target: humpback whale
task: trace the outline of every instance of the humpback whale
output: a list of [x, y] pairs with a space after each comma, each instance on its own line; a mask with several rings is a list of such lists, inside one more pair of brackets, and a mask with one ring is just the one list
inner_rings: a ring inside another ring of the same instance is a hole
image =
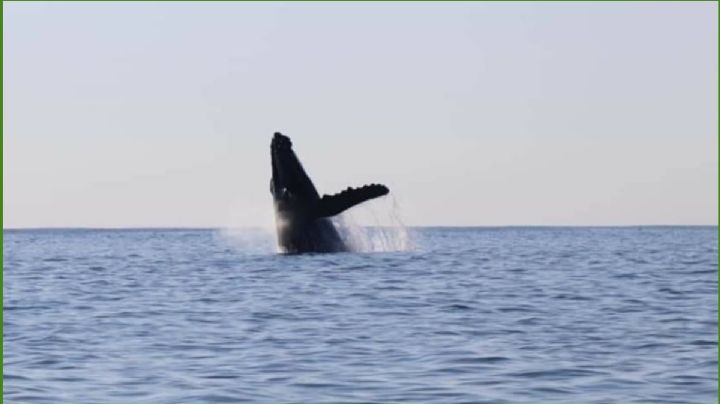
[[272, 174], [270, 189], [274, 203], [278, 245], [282, 253], [327, 252], [349, 251], [329, 218], [342, 212], [347, 209], [370, 199], [385, 195], [390, 191], [386, 186], [379, 184], [371, 184], [356, 188], [349, 187], [343, 191], [333, 195], [325, 195], [321, 197], [294, 152], [290, 138], [276, 131], [271, 142], [271, 154]]

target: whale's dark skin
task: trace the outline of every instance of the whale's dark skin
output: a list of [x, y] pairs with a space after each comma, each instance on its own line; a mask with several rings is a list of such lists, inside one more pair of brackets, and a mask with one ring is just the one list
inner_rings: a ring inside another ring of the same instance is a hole
[[275, 209], [278, 243], [281, 253], [336, 252], [348, 251], [348, 247], [342, 240], [329, 217], [336, 215], [349, 208], [370, 199], [385, 195], [390, 191], [385, 185], [372, 184], [357, 188], [349, 188], [333, 196], [325, 195], [321, 198], [293, 150], [291, 139], [279, 133], [275, 133], [271, 143], [272, 177], [270, 187]]

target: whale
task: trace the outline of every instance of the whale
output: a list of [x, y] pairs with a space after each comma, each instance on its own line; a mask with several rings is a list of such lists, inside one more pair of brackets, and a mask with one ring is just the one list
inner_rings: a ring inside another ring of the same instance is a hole
[[342, 252], [350, 250], [330, 218], [350, 208], [368, 200], [388, 194], [390, 190], [384, 185], [374, 183], [355, 188], [351, 187], [332, 195], [323, 194], [322, 198], [294, 152], [291, 138], [275, 131], [271, 143], [271, 155], [272, 175], [270, 183], [270, 192], [273, 198], [277, 236], [278, 252], [288, 254]]

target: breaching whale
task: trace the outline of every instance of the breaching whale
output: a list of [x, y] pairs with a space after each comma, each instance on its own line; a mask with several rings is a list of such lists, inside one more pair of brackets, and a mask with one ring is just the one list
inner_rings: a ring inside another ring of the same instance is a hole
[[276, 132], [271, 143], [272, 178], [270, 184], [270, 191], [273, 197], [275, 210], [278, 244], [282, 253], [327, 252], [339, 252], [348, 250], [329, 217], [336, 215], [351, 207], [370, 199], [385, 195], [390, 191], [386, 186], [379, 184], [371, 184], [356, 188], [350, 187], [339, 193], [320, 197], [315, 187], [303, 168], [292, 148], [292, 142], [288, 137]]

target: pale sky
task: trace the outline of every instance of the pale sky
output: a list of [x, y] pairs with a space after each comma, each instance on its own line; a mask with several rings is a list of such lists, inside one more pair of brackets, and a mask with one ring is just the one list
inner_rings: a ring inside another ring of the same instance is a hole
[[3, 227], [214, 227], [263, 226], [272, 222], [269, 143], [274, 130], [288, 135], [320, 193], [334, 193], [348, 187], [378, 181], [389, 186], [406, 225], [575, 225], [718, 224], [718, 106], [718, 11], [716, 2], [598, 3], [593, 2], [509, 3], [396, 3], [100, 2], [3, 3]]

